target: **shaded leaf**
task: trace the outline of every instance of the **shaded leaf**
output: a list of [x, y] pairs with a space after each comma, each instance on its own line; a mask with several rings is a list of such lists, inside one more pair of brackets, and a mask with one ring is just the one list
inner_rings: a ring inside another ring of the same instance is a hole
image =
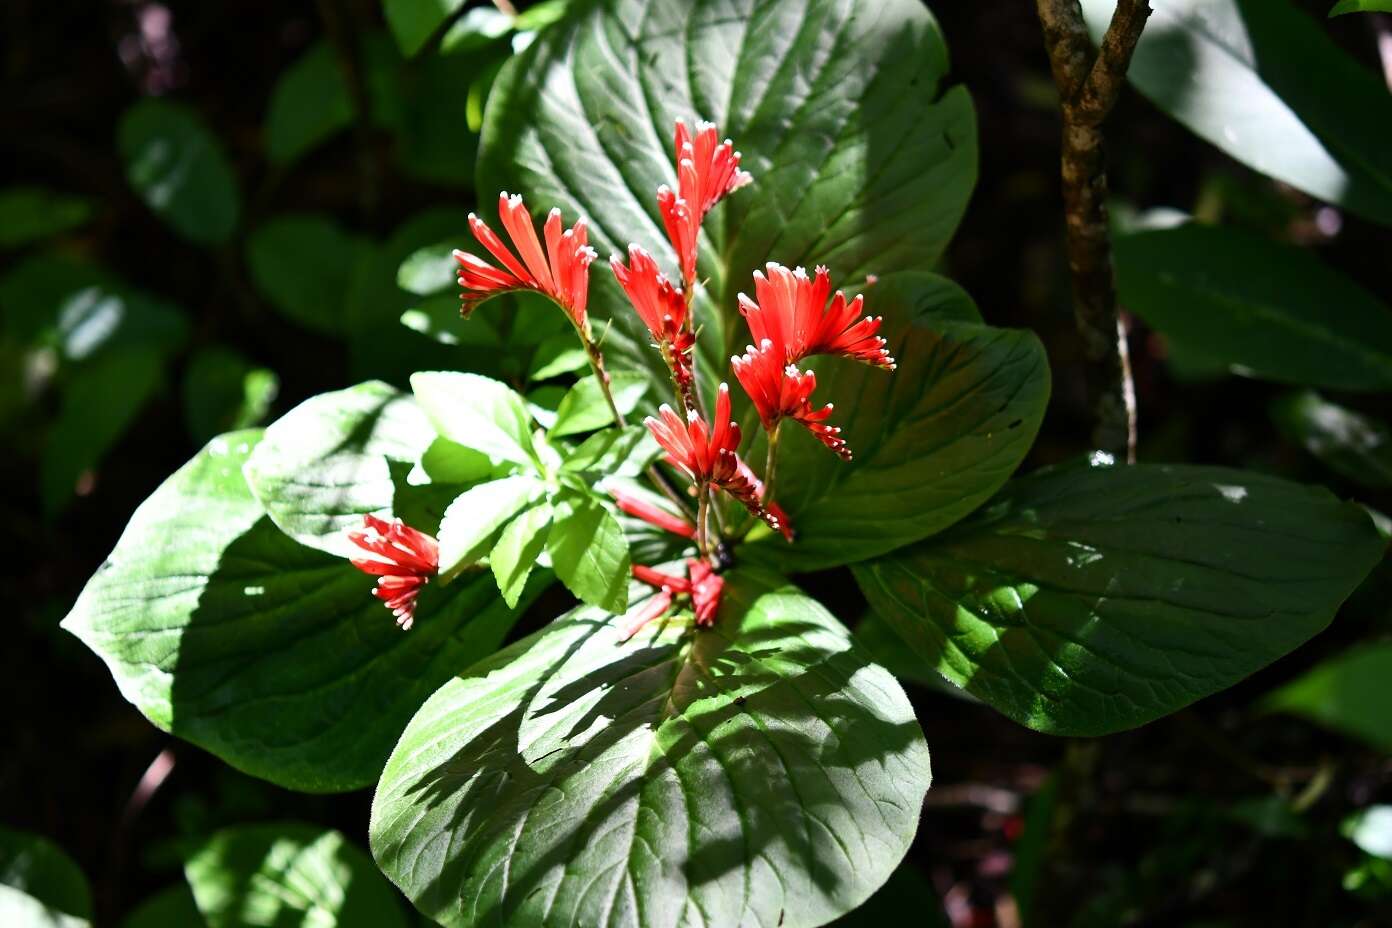
[[[849, 464], [838, 459], [795, 423], [784, 427], [775, 493], [798, 535], [795, 545], [757, 527], [742, 551], [789, 572], [819, 569], [873, 557], [939, 532], [976, 509], [1005, 483], [1027, 453], [1042, 421], [1049, 394], [1049, 369], [1042, 346], [1032, 333], [967, 324], [939, 324], [939, 331], [920, 326], [892, 325], [886, 320], [886, 332], [899, 367], [893, 374], [842, 359], [815, 358], [818, 385], [814, 401], [836, 400], [832, 422], [842, 427], [855, 457]], [[763, 464], [762, 437], [748, 459]], [[758, 434], [757, 418], [746, 416], [747, 434]]]
[[237, 353], [225, 348], [216, 346], [199, 351], [190, 361], [184, 375], [183, 390], [185, 421], [191, 436], [202, 444], [221, 432], [247, 428], [260, 424], [267, 414], [279, 388], [279, 379], [272, 370], [257, 367]]
[[[1156, 6], [1142, 34], [1127, 74], [1133, 84], [1159, 107], [1207, 141], [1256, 170], [1367, 218], [1392, 223], [1392, 100], [1379, 77], [1340, 48], [1318, 23], [1289, 0], [1169, 0]], [[1115, 7], [1115, 0], [1083, 0], [1082, 8], [1095, 41], [1103, 34]]]
[[129, 183], [149, 208], [172, 226], [180, 235], [200, 245], [219, 245], [229, 240], [236, 227], [241, 205], [236, 178], [221, 145], [196, 112], [189, 107], [161, 99], [145, 98], [128, 109], [120, 120], [117, 140]]
[[547, 338], [538, 345], [530, 364], [528, 374], [528, 381], [540, 381], [579, 371], [587, 367], [589, 363], [588, 356], [572, 332]]
[[[549, 434], [558, 437], [587, 432], [614, 424], [614, 415], [605, 398], [596, 375], [589, 375], [577, 381], [564, 396], [556, 410], [556, 420], [549, 428]], [[649, 376], [643, 373], [620, 371], [611, 374], [610, 390], [619, 413], [624, 416], [632, 414], [642, 400], [652, 382]]]
[[319, 333], [340, 337], [347, 335], [349, 323], [346, 313], [355, 254], [366, 244], [343, 232], [332, 218], [313, 214], [288, 214], [271, 219], [254, 230], [247, 242], [247, 258], [253, 279], [264, 296], [287, 317]]
[[322, 925], [335, 928], [406, 928], [409, 922], [390, 885], [380, 876], [367, 854], [350, 844], [340, 833], [305, 824], [285, 823], [228, 828], [215, 833], [185, 863], [185, 873], [198, 907], [210, 928], [257, 928], [261, 926]]
[[1358, 12], [1392, 12], [1392, 0], [1339, 0], [1330, 11], [1329, 16], [1332, 17], [1344, 14]]
[[1116, 242], [1115, 253], [1120, 297], [1125, 306], [1193, 357], [1216, 361], [1243, 375], [1284, 383], [1350, 390], [1384, 390], [1392, 388], [1392, 309], [1345, 276], [1327, 267], [1306, 251], [1271, 242], [1238, 230], [1191, 224], [1172, 229], [1149, 231], [1123, 237]]
[[1376, 488], [1392, 486], [1392, 434], [1384, 423], [1328, 401], [1313, 391], [1302, 391], [1281, 396], [1271, 405], [1271, 415], [1278, 428], [1286, 438], [1300, 445], [1339, 474], [1363, 486]]
[[265, 127], [268, 159], [285, 166], [352, 124], [354, 116], [353, 106], [333, 47], [326, 39], [312, 44], [277, 80], [272, 92]]
[[1320, 664], [1305, 674], [1271, 694], [1264, 702], [1266, 708], [1300, 716], [1342, 734], [1357, 738], [1382, 751], [1392, 751], [1392, 643], [1385, 642], [1357, 647]]
[[[92, 918], [92, 899], [87, 879], [78, 865], [57, 844], [37, 835], [0, 827], [0, 887], [6, 887], [28, 896], [41, 908], [49, 910], [51, 921], [0, 920], [0, 924], [17, 926], [77, 923], [84, 924]], [[10, 899], [14, 909], [6, 909], [6, 902], [0, 899], [0, 914], [21, 910], [25, 903]]]
[[509, 523], [500, 535], [489, 556], [490, 566], [505, 602], [510, 606], [515, 606], [533, 568], [545, 549], [553, 512], [550, 503], [543, 501], [524, 511]]
[[1140, 725], [1230, 686], [1285, 654], [1326, 627], [1337, 609], [1382, 555], [1384, 545], [1364, 511], [1325, 492], [1250, 473], [1201, 466], [1060, 467], [1013, 482], [979, 514], [929, 542], [853, 568], [873, 607], [929, 666], [1019, 723], [1049, 733], [1082, 736], [1100, 735]]
[[416, 463], [435, 438], [433, 427], [413, 399], [385, 383], [370, 382], [310, 398], [271, 425], [247, 462], [245, 475], [252, 491], [274, 524], [299, 543], [344, 557], [355, 556], [361, 551], [347, 539], [346, 530], [361, 527], [363, 514], [391, 515], [397, 490], [389, 462]]
[[12, 186], [0, 190], [0, 248], [15, 248], [39, 241], [81, 226], [87, 222], [92, 213], [92, 203], [88, 199], [35, 186]]
[[424, 587], [412, 630], [403, 633], [371, 592], [373, 580], [340, 558], [295, 543], [266, 517], [244, 481], [241, 471], [261, 433], [252, 430], [219, 437], [166, 481], [136, 512], [112, 553], [62, 624], [106, 661], [123, 695], [157, 726], [206, 749], [238, 769], [290, 788], [318, 792], [358, 789], [371, 784], [405, 724], [430, 692], [466, 665], [494, 651], [518, 616], [500, 602], [491, 577]]
[[864, 901], [890, 874], [908, 848], [930, 778], [927, 749], [909, 703], [889, 673], [867, 662], [835, 619], [790, 584], [768, 575], [740, 571], [728, 577], [720, 619], [712, 629], [693, 634], [675, 622], [621, 643], [612, 617], [581, 607], [446, 684], [415, 717], [385, 770], [374, 799], [371, 832], [377, 862], [423, 912], [445, 925], [566, 924], [668, 928], [686, 924], [811, 926], [825, 923]]
[[185, 882], [159, 892], [143, 902], [121, 923], [123, 928], [205, 928], [207, 924], [198, 909], [191, 891]]
[[400, 320], [403, 325], [442, 344], [453, 346], [461, 345], [497, 348], [502, 346], [502, 341], [497, 332], [487, 320], [476, 316], [466, 320], [461, 317], [459, 297], [451, 293], [438, 295], [421, 300], [411, 309], [402, 314]]
[[383, 0], [383, 10], [392, 33], [402, 53], [408, 57], [415, 55], [444, 24], [449, 19], [465, 5], [466, 0]]

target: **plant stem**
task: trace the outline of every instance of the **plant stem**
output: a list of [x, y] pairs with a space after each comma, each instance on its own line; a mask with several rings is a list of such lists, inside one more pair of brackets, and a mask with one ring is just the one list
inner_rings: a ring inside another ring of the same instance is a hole
[[1102, 124], [1119, 96], [1132, 55], [1151, 10], [1148, 0], [1120, 0], [1098, 51], [1094, 54], [1078, 0], [1035, 0], [1055, 83], [1058, 87], [1063, 124], [1061, 168], [1069, 262], [1072, 276], [1076, 323], [1088, 363], [1088, 387], [1096, 421], [1094, 445], [1134, 463], [1137, 434], [1135, 393], [1124, 326], [1118, 315], [1116, 289], [1106, 205], [1107, 189]]
[[710, 490], [708, 486], [703, 486], [699, 493], [697, 520], [697, 539], [698, 550], [702, 557], [708, 556], [710, 550], [707, 524], [708, 518]]
[[764, 478], [764, 489], [763, 500], [771, 504], [774, 500], [773, 494], [780, 434], [781, 430], [781, 421], [780, 419], [769, 433]]

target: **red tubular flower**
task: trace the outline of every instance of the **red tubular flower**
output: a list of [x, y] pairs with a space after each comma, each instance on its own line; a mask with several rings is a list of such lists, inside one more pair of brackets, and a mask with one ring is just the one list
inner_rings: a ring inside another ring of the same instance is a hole
[[696, 534], [695, 527], [685, 519], [645, 500], [614, 488], [610, 492], [620, 510], [627, 514], [664, 530], [685, 538], [694, 539]]
[[706, 214], [726, 195], [752, 182], [752, 175], [739, 169], [740, 154], [734, 151], [729, 139], [719, 142], [716, 128], [712, 123], [698, 122], [696, 136], [692, 136], [684, 122], [677, 120], [674, 146], [679, 188], [675, 192], [665, 185], [659, 188], [657, 196], [659, 209], [670, 240], [677, 253], [685, 284], [689, 287], [695, 278], [699, 228]]
[[691, 352], [695, 340], [693, 334], [687, 330], [687, 304], [682, 294], [661, 272], [652, 256], [636, 244], [629, 244], [629, 264], [626, 268], [618, 255], [611, 256], [610, 265], [618, 281], [663, 354], [679, 384], [691, 383]]
[[785, 364], [783, 349], [766, 337], [757, 348], [749, 345], [745, 356], [732, 356], [731, 363], [737, 378], [755, 405], [764, 428], [771, 432], [783, 418], [791, 418], [804, 425], [818, 440], [844, 460], [851, 461], [852, 455], [840, 433], [841, 428], [823, 424], [833, 411], [832, 403], [814, 410], [809, 398], [816, 385], [815, 375], [812, 371], [803, 372], [791, 364]]
[[696, 625], [709, 628], [714, 623], [723, 592], [724, 580], [705, 560], [691, 559], [687, 561], [688, 578], [677, 577], [642, 565], [636, 565], [631, 569], [635, 578], [659, 590], [620, 631], [621, 638], [626, 641], [649, 624], [669, 611], [678, 595], [690, 596]]
[[752, 176], [739, 168], [741, 157], [728, 138], [719, 143], [716, 125], [700, 120], [696, 125], [696, 136], [692, 136], [683, 121], [677, 120], [675, 128], [675, 156], [679, 169], [679, 195], [688, 202], [697, 206], [699, 217], [703, 218], [723, 197], [752, 182]]
[[504, 227], [521, 257], [516, 257], [493, 230], [473, 213], [468, 216], [473, 235], [503, 267], [498, 269], [468, 252], [457, 250], [452, 253], [459, 265], [458, 279], [463, 292], [462, 313], [466, 318], [480, 302], [504, 292], [530, 289], [550, 297], [565, 310], [577, 327], [584, 329], [587, 321], [588, 269], [595, 256], [594, 250], [588, 246], [587, 227], [584, 219], [579, 219], [571, 229], [563, 230], [560, 209], [551, 209], [544, 226], [545, 246], [544, 250], [521, 196], [502, 192], [499, 201], [499, 212]]
[[760, 343], [766, 339], [783, 348], [784, 363], [793, 364], [810, 355], [823, 354], [840, 355], [892, 371], [896, 361], [889, 355], [885, 339], [877, 335], [882, 318], [863, 316], [863, 297], [859, 295], [849, 302], [842, 291], [837, 291], [827, 306], [830, 280], [827, 268], [820, 266], [815, 269], [815, 280], [809, 278], [802, 267], [791, 271], [775, 263], [766, 265], [767, 275], [755, 271], [754, 278], [756, 300], [739, 293], [737, 302], [754, 338]]
[[433, 537], [408, 526], [399, 519], [387, 520], [369, 514], [364, 516], [364, 529], [349, 531], [349, 540], [372, 556], [351, 559], [351, 563], [360, 570], [379, 578], [373, 592], [393, 612], [401, 629], [410, 629], [413, 623], [415, 604], [420, 590], [438, 571], [438, 543]]
[[730, 402], [727, 385], [722, 383], [719, 388], [713, 429], [694, 411], [689, 411], [685, 422], [666, 404], [659, 409], [660, 419], [648, 417], [645, 423], [674, 466], [685, 472], [698, 487], [710, 485], [723, 490], [744, 505], [750, 512], [763, 519], [773, 528], [778, 529], [777, 521], [761, 504], [747, 476], [741, 472], [740, 461], [736, 453], [741, 437], [739, 426], [730, 417]]

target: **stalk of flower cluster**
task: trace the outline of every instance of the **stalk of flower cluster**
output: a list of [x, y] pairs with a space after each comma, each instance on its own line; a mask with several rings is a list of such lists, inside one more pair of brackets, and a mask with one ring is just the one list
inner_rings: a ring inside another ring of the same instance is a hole
[[764, 485], [764, 499], [771, 501], [775, 499], [774, 494], [777, 461], [782, 421], [780, 419], [768, 433], [768, 442], [765, 471], [763, 479]]

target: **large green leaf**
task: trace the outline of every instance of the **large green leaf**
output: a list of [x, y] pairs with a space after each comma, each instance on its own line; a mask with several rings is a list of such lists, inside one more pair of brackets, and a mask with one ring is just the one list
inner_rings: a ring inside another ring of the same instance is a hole
[[921, 657], [950, 680], [1022, 724], [1056, 734], [1097, 735], [1143, 724], [1235, 683], [1317, 634], [1381, 556], [1384, 545], [1364, 511], [1319, 490], [1256, 474], [1206, 467], [1137, 465], [1129, 467], [1071, 467], [1045, 471], [1014, 482], [981, 513], [928, 543], [855, 567], [856, 577], [875, 609]]
[[1304, 717], [1335, 731], [1358, 738], [1380, 750], [1392, 752], [1392, 643], [1383, 642], [1358, 647], [1325, 662], [1270, 695], [1265, 701], [1265, 707]]
[[241, 205], [236, 178], [218, 139], [192, 108], [165, 100], [146, 98], [132, 106], [121, 118], [117, 139], [128, 181], [143, 201], [181, 235], [198, 244], [217, 245], [229, 240], [237, 224]]
[[358, 551], [346, 537], [347, 529], [361, 527], [364, 513], [385, 514], [391, 512], [399, 490], [392, 464], [409, 465], [420, 459], [437, 435], [415, 400], [385, 383], [371, 382], [312, 397], [272, 424], [246, 464], [246, 479], [267, 514], [281, 530], [303, 544], [346, 557]]
[[1280, 396], [1271, 406], [1272, 417], [1279, 430], [1290, 440], [1296, 442], [1339, 474], [1363, 486], [1377, 488], [1392, 486], [1392, 432], [1385, 423], [1328, 401], [1313, 391], [1301, 391]]
[[[86, 878], [79, 866], [58, 846], [39, 836], [0, 827], [0, 890], [13, 891], [0, 895], [0, 924], [22, 928], [46, 926], [85, 926], [92, 917], [91, 892]], [[19, 917], [21, 912], [33, 920]]]
[[[1392, 100], [1379, 76], [1339, 48], [1318, 22], [1301, 12], [1291, 0], [1168, 0], [1155, 4], [1131, 63], [1129, 78], [1142, 93], [1195, 133], [1252, 168], [1370, 219], [1392, 224]], [[1083, 10], [1095, 39], [1104, 32], [1117, 0], [1082, 0]]]
[[[735, 292], [750, 288], [750, 273], [772, 259], [788, 265], [827, 263], [838, 282], [934, 265], [960, 220], [977, 175], [976, 118], [966, 90], [943, 86], [949, 59], [937, 24], [918, 0], [729, 0], [725, 2], [586, 0], [505, 67], [488, 101], [477, 188], [485, 201], [498, 190], [521, 191], [538, 213], [554, 205], [590, 218], [592, 241], [601, 254], [624, 252], [629, 241], [641, 244], [675, 270], [654, 200], [659, 184], [676, 185], [672, 146], [674, 119], [709, 119], [734, 141], [756, 181], [707, 219], [699, 276], [708, 282], [699, 304], [705, 366], [723, 372], [728, 354], [747, 337], [734, 331]], [[591, 298], [596, 314], [615, 321], [605, 341], [606, 356], [662, 372], [648, 335], [602, 268], [593, 275]]]
[[135, 513], [112, 554], [89, 583], [63, 624], [106, 661], [123, 695], [158, 726], [207, 749], [239, 769], [291, 788], [313, 791], [353, 790], [371, 783], [407, 720], [440, 683], [497, 647], [517, 616], [499, 600], [491, 577], [484, 575], [443, 588], [431, 583], [421, 594], [414, 629], [403, 633], [371, 592], [373, 580], [341, 559], [294, 542], [265, 516], [241, 473], [261, 433], [251, 431], [220, 437], [166, 481]]
[[1286, 383], [1350, 390], [1386, 390], [1392, 388], [1392, 308], [1346, 277], [1322, 264], [1308, 252], [1233, 229], [1190, 224], [1170, 229], [1146, 231], [1122, 237], [1116, 243], [1115, 253], [1120, 297], [1124, 305], [1170, 339], [1189, 356], [1214, 361], [1244, 375]]
[[[817, 402], [835, 401], [834, 423], [841, 426], [856, 458], [846, 464], [822, 447], [796, 423], [784, 423], [775, 493], [799, 535], [794, 545], [765, 530], [745, 546], [745, 554], [792, 571], [814, 570], [874, 557], [938, 532], [972, 512], [1004, 484], [1029, 451], [1048, 403], [1050, 376], [1043, 348], [1032, 333], [961, 323], [942, 323], [936, 330], [919, 325], [890, 327], [891, 349], [900, 366], [893, 374], [841, 359], [816, 358]], [[762, 444], [751, 453], [751, 462], [763, 465]]]
[[303, 926], [317, 928], [406, 928], [408, 921], [397, 896], [364, 852], [348, 842], [341, 833], [306, 824], [285, 823], [235, 827], [216, 832], [185, 863], [185, 873], [198, 907], [210, 928], [260, 928], [264, 926]]
[[815, 926], [859, 905], [890, 875], [911, 841], [930, 777], [927, 749], [909, 703], [889, 673], [867, 661], [838, 622], [799, 590], [770, 575], [741, 572], [729, 576], [719, 619], [713, 629], [692, 634], [675, 622], [622, 643], [615, 618], [583, 607], [449, 682], [421, 709], [390, 759], [374, 799], [371, 836], [377, 862], [422, 911], [446, 925], [585, 925], [598, 928], [704, 925]]
[[258, 288], [272, 304], [290, 319], [322, 334], [345, 337], [354, 321], [346, 311], [354, 268], [369, 260], [370, 244], [343, 231], [330, 217], [313, 214], [287, 214], [274, 218], [255, 229], [247, 241], [247, 259], [252, 277]]

